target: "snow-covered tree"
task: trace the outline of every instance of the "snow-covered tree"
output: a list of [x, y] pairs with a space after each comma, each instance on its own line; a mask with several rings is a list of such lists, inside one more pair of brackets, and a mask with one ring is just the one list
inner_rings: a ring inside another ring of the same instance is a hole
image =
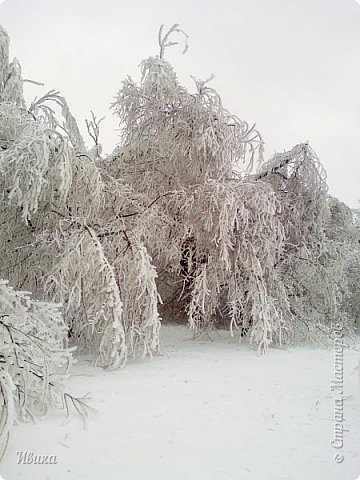
[[[16, 79], [10, 81], [12, 96], [7, 92], [12, 70], [8, 62], [8, 37], [3, 31], [2, 54], [1, 100], [0, 107], [0, 181], [3, 193], [0, 216], [2, 224], [0, 244], [7, 260], [1, 266], [0, 275], [9, 279], [14, 287], [29, 290], [39, 299], [62, 303], [64, 317], [69, 329], [70, 342], [78, 346], [79, 351], [96, 353], [102, 365], [116, 367], [124, 363], [128, 355], [157, 353], [159, 346], [159, 316], [157, 312], [158, 297], [155, 284], [156, 272], [136, 230], [136, 220], [126, 223], [117, 212], [122, 208], [135, 209], [142, 205], [137, 196], [122, 181], [113, 179], [100, 165], [98, 148], [87, 151], [75, 120], [71, 114], [64, 98], [53, 90], [36, 101], [27, 110], [22, 99], [22, 80], [18, 69]], [[96, 130], [96, 118], [87, 125]]]
[[336, 199], [328, 195], [325, 173], [314, 151], [306, 144], [299, 144], [290, 151], [274, 155], [262, 168], [256, 178], [270, 182], [282, 207], [278, 214], [285, 231], [285, 248], [280, 260], [275, 266], [283, 282], [290, 305], [290, 310], [293, 318], [290, 324], [293, 338], [303, 337], [312, 340], [328, 337], [331, 332], [331, 323], [341, 320], [347, 328], [350, 335], [354, 331], [354, 317], [347, 315], [345, 307], [349, 298], [349, 268], [359, 264], [359, 253], [355, 248], [356, 231], [350, 209]]
[[275, 213], [281, 207], [272, 188], [249, 174], [256, 160], [262, 162], [263, 143], [260, 134], [252, 127], [227, 111], [222, 105], [220, 95], [206, 83], [195, 79], [195, 93], [191, 94], [179, 84], [171, 65], [162, 57], [171, 33], [180, 30], [175, 26], [165, 35], [159, 37], [160, 55], [141, 62], [142, 80], [138, 86], [129, 77], [124, 83], [113, 105], [122, 130], [121, 143], [109, 161], [111, 174], [116, 178], [123, 179], [136, 191], [148, 198], [149, 204], [156, 205], [161, 214], [162, 229], [154, 234], [151, 228], [144, 240], [161, 274], [159, 290], [170, 299], [184, 299], [190, 327], [199, 332], [210, 325], [227, 322], [231, 327], [246, 328], [252, 323], [251, 337], [259, 346], [259, 350], [266, 349], [273, 340], [281, 342], [284, 335], [285, 318], [288, 314], [288, 306], [283, 287], [274, 268], [282, 253], [284, 242], [284, 230]]
[[[263, 161], [263, 143], [260, 134], [246, 123], [224, 109], [220, 97], [207, 81], [195, 80], [195, 92], [191, 93], [181, 86], [172, 67], [164, 58], [165, 47], [173, 45], [170, 36], [182, 32], [176, 24], [166, 35], [159, 34], [160, 54], [141, 63], [142, 78], [138, 86], [130, 77], [124, 81], [113, 105], [121, 130], [121, 143], [110, 159], [109, 169], [114, 177], [123, 179], [137, 192], [148, 198], [149, 205], [156, 205], [162, 231], [148, 229], [144, 241], [152, 255], [160, 276], [158, 286], [164, 299], [163, 314], [165, 318], [176, 313], [176, 305], [185, 307], [190, 327], [199, 332], [211, 325], [228, 324], [230, 328], [239, 327], [242, 333], [251, 326], [250, 337], [263, 351], [273, 342], [281, 344], [303, 337], [318, 338], [319, 331], [327, 335], [330, 331], [330, 324], [341, 315], [348, 293], [347, 267], [352, 249], [348, 239], [330, 235], [331, 223], [339, 224], [328, 195], [325, 173], [314, 151], [306, 144], [298, 144], [291, 151], [275, 155], [267, 162]], [[353, 321], [345, 315], [344, 321], [352, 333]]]
[[120, 143], [111, 155], [102, 159], [99, 138], [99, 122], [93, 114], [86, 127], [95, 144], [88, 149], [65, 99], [58, 92], [50, 91], [27, 107], [23, 97], [23, 82], [18, 61], [9, 62], [9, 37], [0, 27], [0, 245], [3, 260], [0, 265], [0, 404], [0, 441], [4, 445], [14, 418], [20, 420], [52, 405], [63, 407], [78, 401], [64, 392], [62, 369], [72, 359], [70, 346], [77, 346], [77, 352], [94, 354], [97, 364], [111, 368], [123, 366], [129, 356], [153, 355], [159, 352], [160, 313], [165, 318], [184, 317], [197, 335], [214, 326], [227, 326], [232, 333], [239, 329], [239, 338], [247, 332], [260, 353], [271, 345], [329, 336], [332, 322], [341, 318], [351, 335], [359, 312], [359, 223], [347, 207], [328, 195], [325, 174], [315, 153], [307, 144], [298, 144], [290, 151], [277, 154], [265, 163], [263, 156], [263, 139], [257, 130], [225, 109], [218, 93], [205, 81], [194, 79], [194, 93], [181, 86], [171, 65], [163, 58], [167, 47], [173, 45], [172, 34], [184, 34], [177, 24], [165, 34], [159, 33], [160, 54], [141, 63], [142, 79], [138, 85], [130, 77], [125, 80], [112, 106], [121, 127]]
[[[72, 358], [67, 344], [75, 345], [79, 351], [95, 354], [98, 364], [112, 368], [122, 366], [129, 355], [151, 355], [159, 351], [159, 335], [160, 321], [157, 309], [158, 297], [155, 280], [156, 272], [149, 255], [137, 233], [136, 219], [129, 225], [117, 214], [120, 208], [137, 209], [143, 206], [140, 198], [122, 182], [114, 179], [99, 167], [100, 148], [87, 149], [64, 98], [52, 90], [27, 108], [22, 95], [23, 83], [18, 62], [9, 63], [8, 34], [0, 28], [0, 245], [2, 256], [0, 269], [0, 317], [0, 444], [3, 451], [13, 422], [33, 416], [52, 405], [68, 408], [73, 404], [83, 413], [82, 403], [65, 392], [63, 383], [57, 377], [65, 363]], [[98, 125], [95, 117], [88, 124], [90, 133], [96, 133]]]

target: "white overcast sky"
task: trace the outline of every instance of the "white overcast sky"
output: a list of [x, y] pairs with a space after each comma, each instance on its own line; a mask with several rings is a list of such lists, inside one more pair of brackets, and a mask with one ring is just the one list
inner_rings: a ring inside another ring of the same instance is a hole
[[[186, 55], [181, 54], [181, 48], [174, 47], [167, 51], [167, 59], [173, 64], [182, 83], [193, 90], [190, 74], [206, 80], [212, 72], [216, 76], [212, 83], [222, 96], [225, 107], [249, 123], [255, 122], [265, 141], [267, 155], [289, 149], [297, 143], [308, 140], [319, 156], [328, 174], [330, 193], [354, 207], [359, 206], [360, 190], [360, 4], [355, 0], [100, 0], [3, 0], [0, 5], [0, 23], [11, 36], [11, 55], [20, 59], [24, 77], [44, 82], [46, 90], [57, 89], [64, 95], [82, 128], [91, 108], [99, 116], [105, 115], [101, 139], [108, 153], [117, 143], [116, 120], [109, 110], [109, 105], [127, 74], [139, 79], [138, 66], [142, 59], [158, 53], [157, 34], [160, 23], [169, 26], [177, 22], [188, 33], [190, 47]], [[28, 99], [45, 93], [42, 87], [26, 86]]]

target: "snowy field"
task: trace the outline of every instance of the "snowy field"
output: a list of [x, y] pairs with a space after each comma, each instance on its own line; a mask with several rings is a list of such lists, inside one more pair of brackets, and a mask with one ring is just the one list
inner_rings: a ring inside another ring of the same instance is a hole
[[[260, 357], [245, 343], [240, 345], [224, 331], [212, 332], [212, 340], [192, 341], [190, 332], [183, 327], [170, 326], [162, 328], [162, 356], [153, 359], [130, 361], [122, 371], [106, 372], [83, 360], [74, 367], [68, 390], [74, 394], [83, 395], [90, 392], [92, 406], [97, 409], [84, 430], [81, 420], [74, 416], [69, 423], [57, 412], [38, 423], [15, 426], [0, 472], [5, 480], [23, 479], [30, 480], [236, 480], [356, 480], [360, 473], [360, 398], [358, 362], [359, 352], [346, 350], [344, 360], [345, 375], [344, 392], [344, 417], [350, 431], [344, 435], [344, 445], [341, 452], [346, 459], [340, 465], [334, 461], [335, 449], [329, 445], [334, 436], [334, 396], [329, 386], [334, 374], [334, 351], [305, 346], [286, 350], [272, 350], [265, 356]], [[26, 451], [44, 455], [56, 455], [57, 465], [17, 464], [16, 451]]]

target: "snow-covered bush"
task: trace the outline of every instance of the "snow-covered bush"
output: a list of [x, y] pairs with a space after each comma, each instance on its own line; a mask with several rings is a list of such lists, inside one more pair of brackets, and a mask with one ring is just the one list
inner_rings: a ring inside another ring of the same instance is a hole
[[64, 389], [64, 383], [66, 379], [66, 372], [71, 363], [72, 356], [71, 349], [66, 348], [67, 340], [67, 328], [64, 322], [59, 305], [31, 300], [29, 293], [16, 291], [8, 285], [7, 281], [0, 280], [0, 459], [5, 449], [10, 430], [16, 421], [25, 421], [44, 414], [49, 407], [66, 408], [66, 399]]

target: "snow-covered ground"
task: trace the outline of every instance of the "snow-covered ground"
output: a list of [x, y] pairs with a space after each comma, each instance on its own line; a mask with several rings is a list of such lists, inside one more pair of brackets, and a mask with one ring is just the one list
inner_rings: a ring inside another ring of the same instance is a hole
[[[334, 436], [334, 394], [329, 385], [334, 376], [334, 352], [309, 346], [282, 350], [272, 350], [265, 356], [259, 356], [245, 343], [240, 345], [224, 331], [212, 332], [212, 340], [193, 341], [189, 330], [178, 326], [167, 326], [162, 329], [162, 356], [151, 359], [130, 361], [122, 371], [106, 372], [83, 360], [74, 367], [68, 390], [80, 396], [90, 391], [91, 405], [99, 411], [92, 416], [84, 430], [80, 419], [74, 416], [68, 423], [60, 413], [52, 414], [37, 424], [18, 425], [13, 429], [7, 452], [0, 469], [1, 474], [5, 480], [23, 479], [30, 480], [236, 480], [356, 480], [360, 473], [360, 395], [358, 363], [359, 352], [346, 350], [344, 360], [344, 424], [351, 430], [344, 435], [344, 447], [339, 451], [329, 445]], [[31, 452], [35, 455], [56, 455], [57, 464], [18, 464], [16, 451]], [[345, 456], [344, 462], [337, 464], [333, 459], [337, 452]]]

